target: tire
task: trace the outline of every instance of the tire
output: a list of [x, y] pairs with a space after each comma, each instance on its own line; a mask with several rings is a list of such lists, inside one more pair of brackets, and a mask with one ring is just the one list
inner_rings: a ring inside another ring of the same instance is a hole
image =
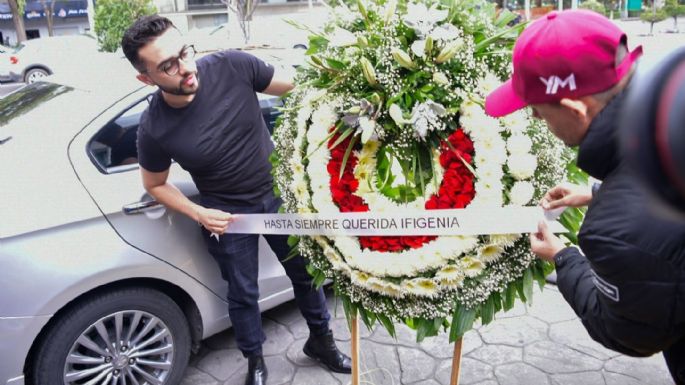
[[[187, 319], [176, 303], [165, 294], [149, 288], [125, 288], [111, 291], [87, 298], [73, 306], [52, 325], [34, 354], [33, 366], [28, 373], [33, 385], [73, 385], [89, 383], [106, 384], [157, 384], [174, 385], [180, 383], [190, 357], [191, 339]], [[151, 376], [159, 382], [147, 380], [145, 376]]]
[[24, 80], [26, 84], [31, 84], [40, 80], [45, 77], [49, 75], [49, 73], [47, 70], [40, 68], [33, 68], [26, 72], [25, 77], [24, 75]]

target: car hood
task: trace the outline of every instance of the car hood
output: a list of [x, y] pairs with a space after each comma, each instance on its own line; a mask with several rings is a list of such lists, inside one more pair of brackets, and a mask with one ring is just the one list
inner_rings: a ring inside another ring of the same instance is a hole
[[61, 93], [49, 101], [40, 104], [0, 126], [0, 171], [0, 239], [92, 218], [101, 215], [74, 172], [68, 157], [68, 147], [73, 137], [101, 111], [106, 110], [117, 99], [113, 91], [96, 93], [72, 88], [60, 88]]

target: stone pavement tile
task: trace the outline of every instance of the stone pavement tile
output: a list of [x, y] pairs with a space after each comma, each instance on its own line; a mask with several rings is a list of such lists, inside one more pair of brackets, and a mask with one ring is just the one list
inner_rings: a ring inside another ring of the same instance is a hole
[[504, 364], [523, 361], [523, 352], [522, 348], [503, 345], [485, 345], [468, 354], [468, 357], [472, 358], [491, 365], [502, 365]]
[[[390, 336], [390, 335], [384, 327], [380, 326], [376, 327], [369, 339], [375, 342], [386, 344], [400, 345], [412, 348], [417, 345], [416, 338], [416, 332], [404, 324], [395, 324], [395, 329], [396, 339]], [[360, 330], [363, 328], [361, 325]]]
[[604, 379], [601, 372], [594, 371], [592, 372], [571, 373], [567, 374], [556, 374], [551, 376], [551, 385], [604, 385]]
[[499, 344], [513, 346], [523, 346], [538, 341], [547, 339], [547, 333], [548, 325], [538, 319], [528, 316], [512, 318], [500, 321], [496, 320], [490, 324], [485, 326], [478, 330], [483, 340], [487, 344]]
[[262, 319], [267, 318], [283, 325], [288, 326], [297, 322], [303, 319], [301, 314], [294, 300], [292, 300], [273, 308], [262, 313]]
[[306, 366], [313, 366], [317, 364], [314, 361], [305, 355], [302, 349], [306, 341], [306, 338], [302, 338], [294, 341], [287, 349], [286, 356], [290, 362], [299, 367]]
[[549, 385], [550, 383], [546, 374], [538, 369], [525, 363], [515, 363], [495, 367], [495, 376], [500, 384], [513, 385]]
[[222, 381], [228, 378], [248, 362], [243, 358], [242, 353], [236, 349], [229, 349], [227, 350], [219, 350], [210, 352], [202, 359], [197, 363], [196, 367], [202, 371], [209, 374], [215, 378]]
[[295, 375], [292, 381], [292, 384], [303, 385], [318, 385], [341, 384], [341, 382], [330, 374], [330, 373], [320, 368], [308, 367], [301, 367], [297, 369]]
[[426, 380], [413, 383], [407, 385], [440, 385], [440, 383], [433, 379], [428, 379], [430, 380]]
[[552, 323], [577, 319], [576, 315], [572, 309], [564, 299], [560, 292], [556, 288], [555, 286], [547, 285], [542, 292], [538, 291], [537, 288], [534, 290], [533, 303], [528, 309], [528, 315], [535, 317], [548, 323]]
[[309, 331], [308, 327], [306, 323], [298, 311], [298, 315], [301, 321], [296, 322], [288, 325], [288, 329], [292, 335], [295, 339], [306, 338], [309, 336]]
[[[496, 315], [496, 319], [519, 317], [527, 314], [528, 308], [526, 304], [518, 300], [517, 300], [513, 308], [506, 312], [502, 311]], [[534, 295], [538, 294], [536, 292]]]
[[549, 334], [550, 340], [565, 345], [570, 348], [587, 354], [604, 361], [620, 355], [620, 353], [610, 350], [601, 345], [590, 338], [587, 331], [579, 320], [574, 320], [561, 322], [550, 325], [550, 330]]
[[499, 383], [495, 380], [485, 380], [487, 381], [479, 382], [472, 385], [499, 385]]
[[603, 366], [604, 362], [591, 356], [550, 341], [540, 341], [524, 347], [524, 362], [529, 364], [547, 373], [554, 374], [580, 372], [596, 370], [600, 370]]
[[[495, 379], [492, 366], [464, 356], [461, 361], [460, 374], [460, 384], [467, 385], [485, 381], [486, 380], [493, 380]], [[450, 384], [450, 380], [452, 368], [452, 359], [442, 361], [438, 367], [435, 378], [443, 385], [447, 385]]]
[[219, 350], [237, 348], [237, 346], [232, 328], [227, 330], [223, 331], [208, 338], [203, 341], [203, 346], [208, 348], [212, 350]]
[[634, 378], [621, 374], [616, 373], [604, 372], [604, 380], [606, 385], [652, 385], [652, 382], [644, 382]]
[[208, 374], [190, 366], [186, 371], [182, 381], [181, 381], [180, 385], [218, 385], [219, 383], [217, 380]]
[[[360, 346], [360, 380], [364, 383], [378, 385], [395, 385], [400, 384], [401, 368], [396, 346], [378, 343], [368, 340], [362, 340]], [[345, 378], [349, 381], [351, 376], [345, 374]]]
[[417, 348], [397, 347], [400, 363], [402, 384], [405, 384], [428, 379], [433, 377], [436, 363], [432, 357]]
[[619, 373], [636, 379], [650, 385], [672, 385], [673, 381], [669, 373], [662, 355], [657, 354], [647, 358], [639, 358], [624, 356], [618, 356], [606, 362], [603, 368], [608, 372]]
[[262, 347], [263, 353], [266, 356], [280, 354], [284, 354], [287, 350], [288, 347], [295, 339], [288, 329], [282, 325], [270, 320], [264, 320], [263, 326], [263, 330], [267, 338]]
[[[449, 343], [449, 337], [448, 333], [442, 333], [437, 336], [425, 338], [419, 345], [422, 350], [432, 357], [439, 359], [443, 359], [452, 358], [454, 350], [454, 344]], [[474, 330], [467, 332], [463, 338], [462, 347], [462, 355], [465, 355], [482, 346], [483, 344], [479, 334]]]
[[[283, 357], [279, 356], [265, 356], [264, 360], [268, 371], [268, 384], [271, 385], [292, 384], [293, 376], [295, 372], [295, 367]], [[243, 385], [247, 371], [247, 359], [243, 359], [242, 365], [239, 370], [232, 375], [223, 385]]]

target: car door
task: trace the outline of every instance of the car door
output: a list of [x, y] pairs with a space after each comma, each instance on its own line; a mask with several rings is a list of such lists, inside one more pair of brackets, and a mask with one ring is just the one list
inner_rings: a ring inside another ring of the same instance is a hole
[[[137, 162], [136, 134], [141, 113], [147, 108], [150, 89], [145, 88], [117, 103], [81, 131], [74, 139], [69, 151], [75, 170], [83, 184], [117, 233], [130, 245], [159, 258], [193, 276], [221, 298], [225, 298], [227, 285], [221, 276], [217, 265], [207, 250], [198, 224], [180, 213], [167, 209], [153, 200], [143, 189]], [[261, 298], [277, 297], [292, 289], [283, 269], [264, 240], [260, 236], [259, 271]], [[170, 167], [169, 181], [191, 200], [198, 201], [198, 192], [189, 174], [174, 162]]]

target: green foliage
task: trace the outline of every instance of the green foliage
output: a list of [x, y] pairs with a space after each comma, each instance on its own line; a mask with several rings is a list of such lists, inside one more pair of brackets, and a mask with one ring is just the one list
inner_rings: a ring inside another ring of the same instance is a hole
[[641, 13], [640, 18], [643, 21], [651, 23], [656, 23], [665, 20], [668, 16], [662, 7], [661, 9], [657, 9], [656, 11], [652, 10], [648, 10]]
[[663, 10], [667, 16], [675, 18], [678, 16], [685, 15], [685, 4], [681, 4], [676, 0], [666, 0]]
[[116, 51], [120, 45], [123, 35], [126, 30], [135, 20], [141, 16], [153, 14], [158, 12], [151, 0], [98, 0], [94, 16], [95, 26], [95, 31], [100, 47], [103, 51], [112, 52]]
[[579, 6], [579, 8], [586, 9], [599, 13], [603, 15], [606, 15], [606, 10], [605, 5], [595, 0], [589, 0], [582, 2]]

